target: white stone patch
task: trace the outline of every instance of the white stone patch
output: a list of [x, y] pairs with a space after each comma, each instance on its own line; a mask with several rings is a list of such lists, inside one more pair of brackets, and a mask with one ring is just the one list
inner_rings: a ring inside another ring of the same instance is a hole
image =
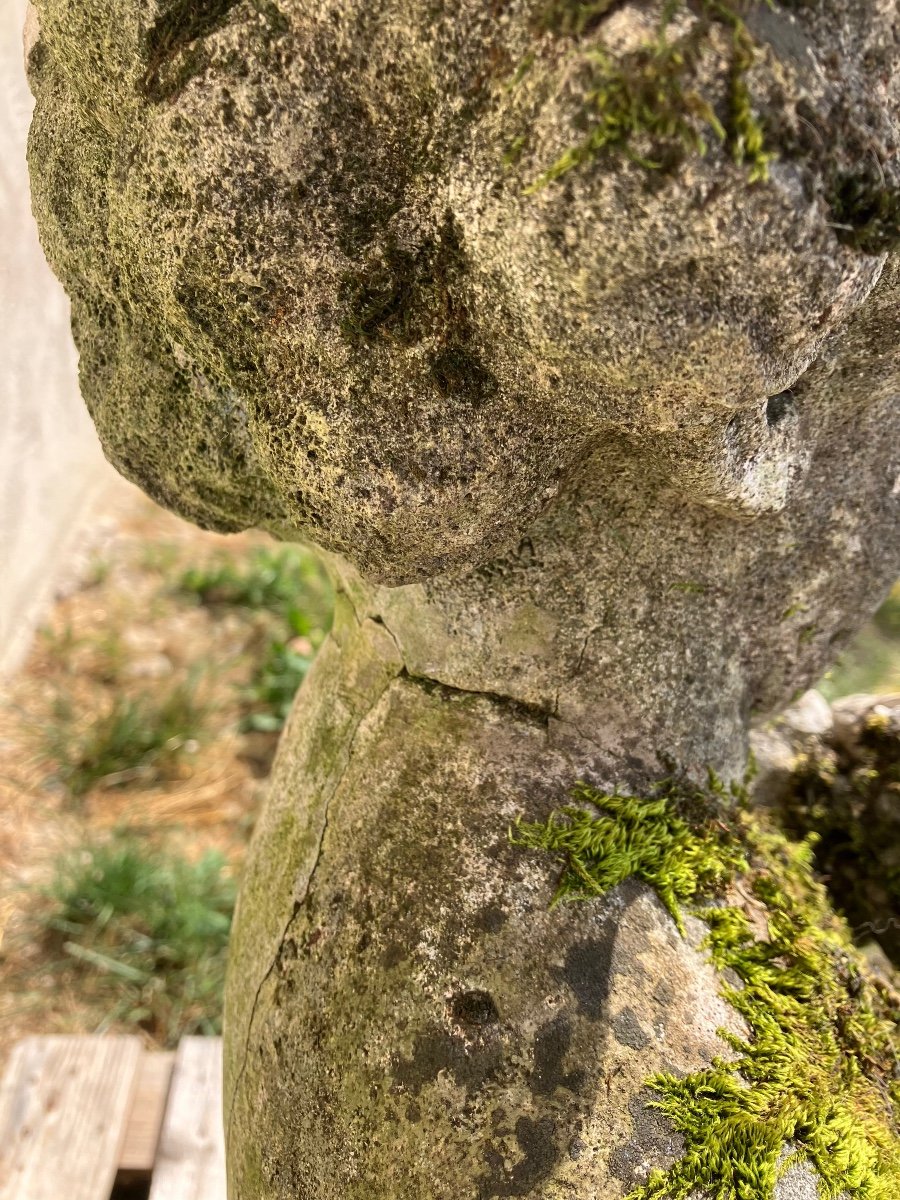
[[[792, 1164], [778, 1181], [775, 1190], [775, 1200], [819, 1200], [819, 1194], [818, 1178], [811, 1166], [806, 1161], [797, 1161]], [[782, 1162], [791, 1153], [791, 1149], [787, 1146], [782, 1157]]]

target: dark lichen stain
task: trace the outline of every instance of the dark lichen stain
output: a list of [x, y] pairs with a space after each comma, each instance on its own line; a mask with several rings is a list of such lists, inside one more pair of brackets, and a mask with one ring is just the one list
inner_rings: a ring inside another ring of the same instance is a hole
[[479, 1091], [500, 1072], [503, 1058], [501, 1045], [488, 1026], [483, 1036], [473, 1042], [467, 1042], [462, 1036], [452, 1034], [435, 1024], [416, 1035], [411, 1055], [407, 1058], [396, 1058], [393, 1065], [394, 1084], [415, 1096], [419, 1095], [426, 1086], [434, 1082], [442, 1072], [449, 1072], [456, 1084], [465, 1088], [470, 1095]]
[[474, 1029], [482, 1028], [497, 1023], [500, 1018], [497, 1007], [490, 993], [479, 989], [475, 989], [454, 994], [449, 1001], [450, 1018], [457, 1024]]
[[462, 234], [455, 217], [448, 211], [435, 235], [422, 237], [417, 244], [403, 242], [393, 233], [386, 235], [383, 245], [375, 248], [358, 276], [348, 274], [343, 280], [339, 297], [346, 307], [341, 329], [348, 341], [370, 343], [381, 339], [410, 347], [440, 330], [459, 325], [462, 332], [468, 332], [468, 317], [458, 291], [470, 266], [462, 245]]
[[380, 337], [411, 345], [421, 337], [421, 329], [412, 312], [416, 307], [419, 293], [423, 286], [422, 276], [427, 274], [427, 263], [430, 257], [430, 246], [417, 252], [395, 244], [388, 244], [377, 258], [367, 266], [358, 280], [348, 275], [341, 284], [340, 298], [346, 305], [346, 314], [342, 322], [342, 332], [349, 341], [371, 342]]
[[675, 997], [675, 991], [672, 985], [667, 979], [661, 978], [657, 982], [653, 989], [652, 995], [654, 1000], [663, 1007], [670, 1008]]
[[672, 1130], [666, 1119], [649, 1107], [652, 1097], [644, 1091], [640, 1096], [634, 1097], [628, 1105], [634, 1123], [632, 1137], [623, 1145], [615, 1147], [610, 1154], [608, 1170], [611, 1176], [630, 1189], [646, 1182], [649, 1168], [667, 1165], [684, 1151], [684, 1139]]
[[472, 267], [463, 247], [461, 231], [453, 214], [448, 211], [434, 234], [421, 237], [417, 242], [401, 241], [393, 232], [386, 233], [372, 249], [361, 267], [345, 274], [338, 290], [341, 332], [348, 343], [358, 348], [378, 345], [409, 349], [423, 342], [432, 346], [427, 369], [433, 385], [442, 398], [475, 405], [495, 395], [499, 384], [483, 359], [483, 348], [476, 343], [468, 276]]
[[637, 1016], [631, 1008], [626, 1008], [612, 1020], [612, 1030], [617, 1041], [621, 1044], [635, 1050], [641, 1050], [651, 1043], [651, 1039], [642, 1026]]
[[786, 390], [770, 397], [766, 404], [766, 420], [769, 427], [776, 427], [795, 410], [795, 404], [793, 392]]
[[500, 1197], [528, 1196], [535, 1187], [549, 1178], [561, 1157], [557, 1141], [555, 1122], [548, 1115], [535, 1120], [522, 1115], [516, 1122], [515, 1133], [516, 1139], [523, 1156], [508, 1172], [505, 1168], [503, 1155], [490, 1145], [484, 1152], [489, 1174], [480, 1181], [478, 1200], [493, 1200]]
[[479, 911], [472, 922], [477, 929], [486, 933], [495, 934], [500, 932], [508, 920], [508, 914], [500, 904], [492, 903]]
[[572, 945], [568, 950], [561, 974], [574, 995], [580, 1012], [594, 1022], [600, 1020], [609, 994], [612, 952], [614, 941], [614, 931], [611, 925], [609, 932]]
[[430, 373], [439, 393], [444, 397], [478, 403], [497, 391], [497, 383], [495, 377], [484, 365], [478, 354], [463, 345], [452, 344], [442, 349], [431, 362]]
[[[34, 43], [28, 52], [27, 57], [27, 70], [30, 77], [35, 77], [47, 63], [48, 57], [46, 45], [44, 41], [39, 38]], [[32, 90], [34, 90], [34, 86], [32, 82]]]
[[580, 1137], [576, 1137], [570, 1144], [568, 1152], [570, 1159], [576, 1161], [580, 1159], [586, 1149], [586, 1145]]
[[392, 970], [401, 964], [407, 957], [407, 952], [401, 943], [391, 942], [385, 948], [381, 957], [381, 965], [384, 970]]
[[539, 1028], [534, 1038], [534, 1065], [530, 1089], [537, 1095], [549, 1095], [561, 1088], [577, 1093], [583, 1086], [586, 1076], [584, 1070], [577, 1070], [567, 1073], [564, 1068], [564, 1062], [572, 1040], [572, 1022], [562, 1013]]

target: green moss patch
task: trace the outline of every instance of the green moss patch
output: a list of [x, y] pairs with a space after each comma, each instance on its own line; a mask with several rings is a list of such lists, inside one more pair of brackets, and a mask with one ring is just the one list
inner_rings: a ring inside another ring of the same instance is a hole
[[896, 965], [900, 966], [900, 765], [900, 736], [893, 720], [875, 710], [860, 725], [859, 736], [798, 755], [782, 799], [782, 820], [791, 834], [799, 837], [816, 830], [815, 865], [826, 879], [833, 900], [862, 941], [874, 938]]
[[[657, 1171], [629, 1200], [685, 1200], [697, 1194], [716, 1200], [774, 1200], [776, 1182], [793, 1160], [807, 1160], [819, 1175], [821, 1197], [834, 1200], [843, 1194], [868, 1200], [893, 1200], [900, 1192], [900, 999], [885, 982], [868, 977], [812, 868], [813, 840], [795, 844], [748, 812], [743, 788], [726, 789], [712, 776], [707, 790], [667, 783], [651, 799], [602, 793], [581, 784], [574, 793], [575, 803], [541, 824], [518, 824], [510, 831], [513, 844], [561, 854], [565, 862], [555, 900], [596, 897], [632, 874], [654, 887], [681, 927], [683, 904], [709, 926], [706, 947], [714, 964], [735, 981], [723, 986], [723, 996], [747, 1022], [747, 1039], [721, 1032], [735, 1056], [687, 1076], [659, 1075], [647, 1082], [656, 1095], [653, 1105], [666, 1115], [685, 1140], [685, 1153], [667, 1172]], [[730, 884], [746, 900], [739, 906], [726, 905], [721, 897]]]
[[[552, 902], [601, 896], [631, 876], [639, 879], [655, 889], [682, 932], [684, 928], [680, 907], [723, 887], [745, 864], [742, 845], [703, 793], [681, 793], [670, 783], [656, 798], [646, 799], [619, 794], [603, 795], [581, 783], [573, 791], [573, 799], [591, 806], [571, 805], [554, 815], [544, 824], [516, 824], [510, 833], [513, 843], [526, 848], [550, 851], [564, 856], [565, 866]], [[705, 825], [689, 824], [681, 812], [691, 800], [700, 801], [708, 815]]]
[[[746, 76], [756, 60], [756, 44], [738, 13], [718, 0], [702, 0], [699, 17], [685, 34], [670, 35], [673, 18], [685, 7], [680, 0], [671, 0], [664, 7], [655, 38], [631, 53], [617, 57], [597, 43], [583, 53], [591, 77], [584, 99], [584, 114], [589, 130], [581, 142], [566, 150], [527, 190], [533, 193], [566, 173], [609, 152], [618, 151], [651, 170], [674, 166], [688, 153], [706, 154], [712, 141], [725, 145], [736, 163], [746, 165], [751, 183], [766, 180], [772, 155], [766, 148], [763, 128], [753, 106]], [[726, 106], [696, 82], [701, 61], [712, 51], [714, 29], [727, 29], [730, 43], [729, 61], [725, 83]], [[557, 5], [568, 20], [551, 25], [556, 32], [578, 37], [594, 25], [609, 6]], [[657, 147], [652, 158], [637, 152], [634, 142], [643, 135]]]

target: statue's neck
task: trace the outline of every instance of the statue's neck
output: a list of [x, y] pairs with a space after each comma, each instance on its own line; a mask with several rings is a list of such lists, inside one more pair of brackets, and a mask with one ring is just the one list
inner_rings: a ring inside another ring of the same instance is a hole
[[[519, 541], [505, 553], [465, 572], [393, 589], [369, 585], [338, 561], [335, 571], [357, 614], [378, 618], [394, 638], [410, 676], [432, 679], [453, 688], [496, 695], [543, 714], [551, 735], [580, 741], [598, 772], [630, 786], [681, 768], [698, 778], [708, 766], [727, 778], [743, 772], [750, 716], [776, 710], [818, 679], [850, 634], [878, 606], [898, 571], [896, 442], [889, 435], [896, 419], [896, 387], [891, 380], [856, 403], [849, 420], [844, 396], [831, 390], [828, 361], [801, 393], [817, 425], [807, 425], [812, 463], [789, 490], [782, 509], [748, 520], [683, 499], [676, 471], [662, 485], [644, 460], [606, 442]], [[878, 335], [895, 293], [887, 289], [882, 308], [870, 308]], [[854, 336], [867, 354], [872, 335], [863, 324]]]
[[675, 766], [699, 775], [709, 766], [730, 777], [743, 770], [749, 694], [741, 663], [742, 635], [727, 597], [737, 584], [721, 578], [730, 539], [736, 548], [747, 528], [646, 488], [607, 486], [593, 478], [561, 497], [511, 550], [485, 564], [463, 573], [396, 588], [372, 586], [337, 559], [332, 566], [357, 615], [378, 618], [396, 640], [408, 673], [466, 691], [488, 693], [545, 715], [551, 735], [593, 745], [599, 768], [639, 780], [666, 774]]

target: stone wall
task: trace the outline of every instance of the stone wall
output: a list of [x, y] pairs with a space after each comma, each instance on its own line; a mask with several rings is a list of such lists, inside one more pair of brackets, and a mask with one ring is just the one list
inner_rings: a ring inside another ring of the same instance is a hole
[[69, 330], [69, 306], [62, 290], [45, 263], [31, 213], [25, 158], [26, 135], [33, 104], [25, 81], [22, 60], [22, 27], [26, 5], [24, 0], [9, 0], [0, 11], [0, 328], [0, 674], [10, 671], [26, 650], [31, 630], [52, 585], [54, 568], [93, 491], [110, 473], [78, 393], [76, 355]]

